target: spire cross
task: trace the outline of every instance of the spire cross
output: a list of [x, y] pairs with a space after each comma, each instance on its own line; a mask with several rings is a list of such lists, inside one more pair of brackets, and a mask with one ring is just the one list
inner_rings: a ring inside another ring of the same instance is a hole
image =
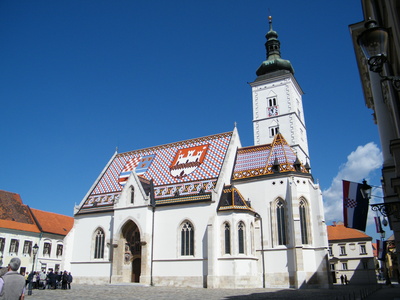
[[269, 24], [269, 30], [272, 31], [273, 30], [272, 27], [272, 16], [268, 16]]

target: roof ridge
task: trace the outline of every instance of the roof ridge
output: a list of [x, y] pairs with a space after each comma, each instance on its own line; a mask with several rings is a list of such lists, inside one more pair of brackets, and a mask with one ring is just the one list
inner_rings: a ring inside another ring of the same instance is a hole
[[[271, 144], [271, 149], [269, 153], [268, 154], [267, 161], [266, 159], [266, 164], [264, 168], [264, 174], [268, 173], [268, 166], [273, 165], [274, 165], [274, 162], [270, 163], [270, 161], [274, 153], [274, 149], [277, 144], [279, 137], [279, 141], [282, 141], [282, 137], [281, 133], [277, 133], [279, 134], [275, 135], [273, 142]], [[279, 164], [279, 161], [278, 162]]]
[[153, 146], [134, 150], [118, 153], [117, 156], [119, 156], [140, 152], [147, 151], [155, 149], [163, 149], [168, 148], [179, 145], [179, 144], [184, 143], [188, 143], [205, 140], [215, 139], [224, 136], [228, 136], [233, 134], [233, 131], [228, 131], [230, 132], [227, 132], [216, 134], [195, 138], [173, 142], [156, 146]]
[[74, 217], [58, 213], [52, 212], [47, 211], [34, 208], [30, 208], [30, 210], [34, 210], [46, 213], [47, 213], [63, 216], [72, 218]]

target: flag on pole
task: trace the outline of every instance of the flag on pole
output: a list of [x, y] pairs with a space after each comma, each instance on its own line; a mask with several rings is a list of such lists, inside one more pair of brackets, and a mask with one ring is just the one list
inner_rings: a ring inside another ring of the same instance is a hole
[[361, 192], [361, 184], [347, 181], [343, 180], [343, 204], [344, 224], [346, 227], [360, 230], [365, 232], [368, 212], [369, 203], [369, 199], [364, 198]]
[[378, 260], [385, 260], [386, 250], [387, 245], [387, 241], [378, 240], [377, 238], [376, 242], [377, 241], [378, 258]]
[[378, 233], [382, 233], [383, 231], [381, 221], [379, 216], [375, 217], [374, 217], [376, 228], [376, 232]]

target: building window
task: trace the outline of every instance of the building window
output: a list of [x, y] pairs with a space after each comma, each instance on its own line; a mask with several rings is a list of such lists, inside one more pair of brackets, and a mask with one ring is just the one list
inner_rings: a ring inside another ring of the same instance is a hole
[[0, 238], [0, 252], [3, 253], [4, 253], [5, 242], [5, 238]]
[[32, 241], [24, 241], [23, 254], [26, 254], [31, 255], [32, 243]]
[[134, 202], [134, 193], [135, 191], [133, 186], [131, 186], [130, 189], [130, 203], [133, 204]]
[[279, 200], [276, 205], [277, 225], [277, 226], [278, 245], [286, 245], [286, 231], [285, 208], [283, 200]]
[[308, 234], [308, 230], [307, 225], [308, 227], [307, 213], [306, 209], [307, 211], [306, 203], [304, 199], [300, 200], [300, 205], [299, 209], [300, 215], [301, 236], [302, 240], [302, 244], [307, 244], [309, 243]]
[[328, 251], [330, 256], [333, 256], [333, 250], [331, 245], [329, 245]]
[[51, 252], [51, 243], [49, 242], [45, 242], [44, 245], [43, 251], [43, 255], [47, 255], [50, 256]]
[[273, 137], [279, 133], [279, 126], [271, 126], [273, 127], [269, 127], [270, 138], [271, 137]]
[[342, 270], [348, 270], [348, 267], [347, 262], [343, 262], [345, 263], [342, 263]]
[[101, 228], [97, 229], [95, 237], [94, 258], [97, 259], [103, 259], [104, 257], [104, 249], [105, 237], [104, 232]]
[[231, 247], [230, 230], [230, 225], [227, 223], [225, 223], [224, 230], [224, 238], [225, 254], [231, 254]]
[[330, 269], [331, 271], [335, 271], [335, 264], [330, 264]]
[[366, 246], [363, 244], [361, 244], [360, 247], [360, 255], [366, 255], [367, 254], [366, 250]]
[[62, 256], [63, 252], [63, 245], [58, 244], [57, 247], [57, 251], [56, 253], [57, 257]]
[[245, 253], [244, 240], [244, 233], [245, 227], [243, 222], [239, 222], [238, 227], [238, 250], [239, 254], [243, 254]]
[[342, 246], [340, 246], [340, 255], [343, 256], [348, 255], [346, 253], [346, 249], [344, 245]]
[[181, 255], [184, 256], [194, 255], [194, 230], [192, 224], [189, 222], [185, 222], [182, 227], [181, 234]]
[[18, 253], [19, 245], [19, 240], [15, 239], [11, 239], [11, 241], [9, 251], [10, 253], [14, 253], [16, 254]]
[[277, 105], [277, 101], [276, 97], [270, 97], [272, 98], [268, 98], [268, 106], [270, 107], [275, 106]]
[[55, 264], [54, 272], [59, 272], [60, 270], [60, 264]]

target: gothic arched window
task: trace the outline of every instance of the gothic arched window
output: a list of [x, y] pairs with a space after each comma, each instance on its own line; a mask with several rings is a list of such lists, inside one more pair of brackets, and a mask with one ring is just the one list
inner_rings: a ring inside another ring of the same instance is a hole
[[133, 186], [130, 186], [130, 203], [133, 204], [134, 202], [134, 193], [135, 191]]
[[192, 224], [187, 221], [183, 223], [181, 231], [181, 255], [183, 256], [194, 255], [194, 230]]
[[104, 248], [105, 240], [104, 231], [100, 228], [96, 230], [95, 237], [94, 257], [96, 259], [100, 259], [104, 258]]
[[230, 226], [228, 222], [224, 223], [224, 243], [225, 249], [224, 253], [227, 254], [231, 254], [231, 240], [230, 236], [231, 232], [230, 231]]
[[244, 241], [245, 237], [244, 234], [245, 226], [243, 222], [241, 220], [238, 225], [238, 250], [239, 254], [244, 254], [245, 252], [245, 248]]
[[302, 244], [308, 244], [309, 242], [308, 222], [307, 206], [307, 202], [303, 199], [301, 199], [299, 205], [300, 224], [301, 228], [301, 232]]
[[276, 204], [276, 211], [277, 231], [277, 241], [278, 245], [286, 245], [287, 241], [286, 232], [286, 219], [285, 215], [286, 215], [285, 209], [285, 205], [284, 201], [280, 199]]

